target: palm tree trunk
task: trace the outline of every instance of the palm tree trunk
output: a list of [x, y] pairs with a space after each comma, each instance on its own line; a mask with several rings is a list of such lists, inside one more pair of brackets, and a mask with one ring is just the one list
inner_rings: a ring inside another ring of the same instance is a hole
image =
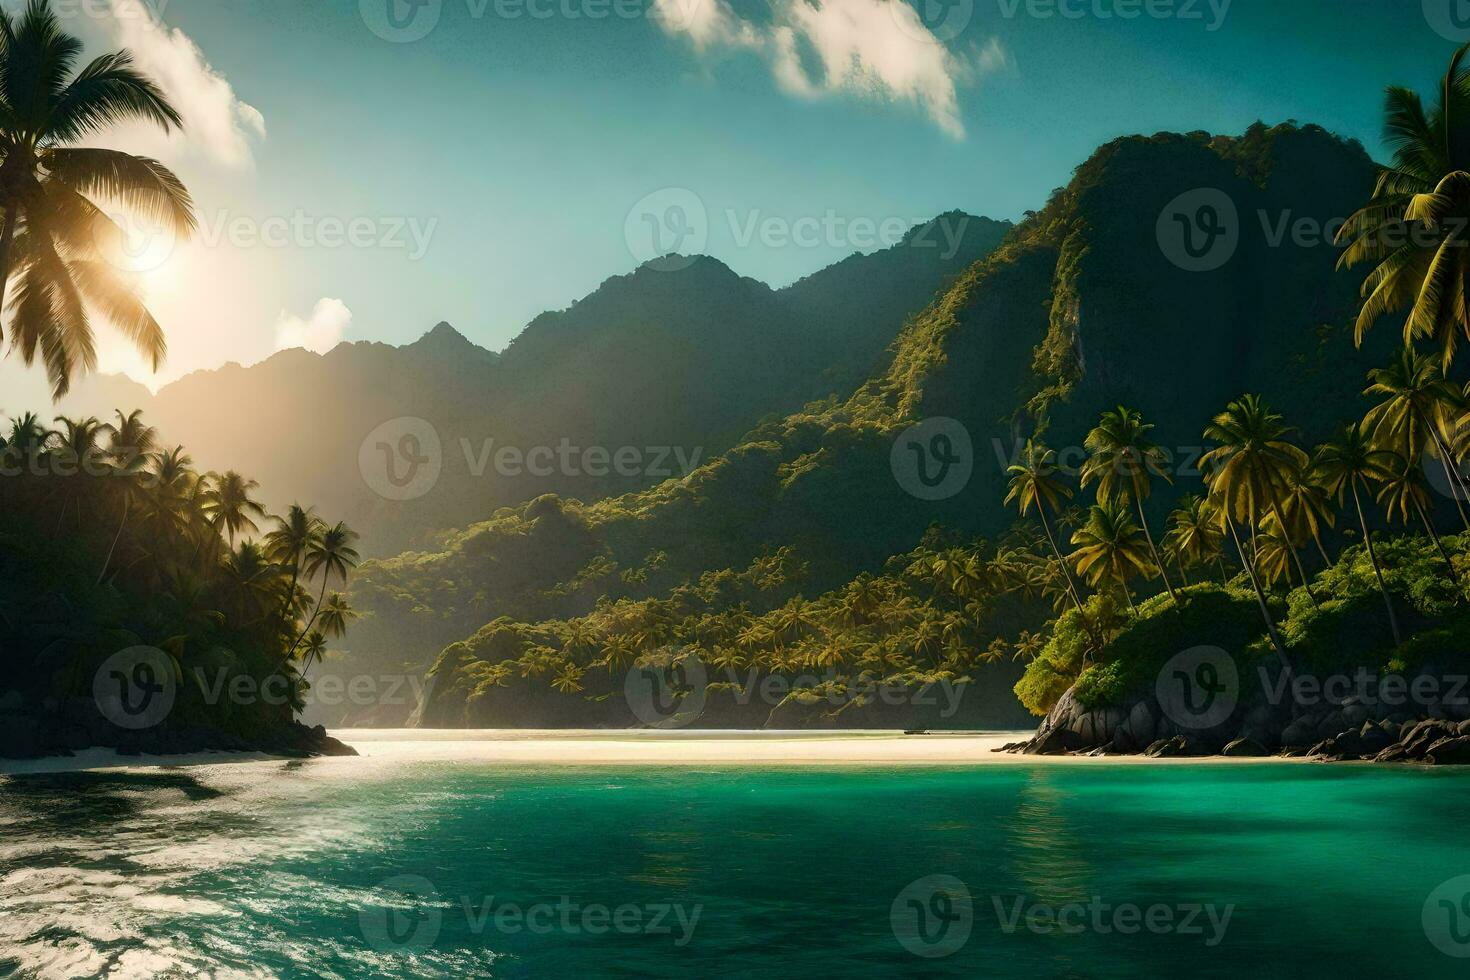
[[1327, 554], [1319, 533], [1314, 529], [1312, 533], [1314, 541], [1327, 568], [1332, 568], [1336, 565]]
[[1141, 499], [1136, 499], [1136, 503], [1140, 521], [1160, 576], [1170, 597], [1177, 607], [1179, 600], [1167, 576], [1165, 565], [1160, 556], [1154, 543]]
[[1353, 497], [1367, 549], [1377, 582], [1385, 602], [1396, 647], [1402, 645], [1402, 638], [1390, 594], [1387, 589], [1376, 557], [1376, 553], [1359, 497], [1356, 480], [1352, 480], [1351, 484]]
[[1247, 573], [1256, 595], [1259, 608], [1265, 622], [1272, 645], [1284, 669], [1290, 670], [1283, 642], [1272, 619], [1266, 599], [1252, 563], [1246, 560], [1244, 549], [1233, 522], [1228, 513], [1225, 513], [1225, 520], [1243, 566]]
[[1124, 593], [1129, 605], [1131, 612], [1136, 619], [1138, 615], [1138, 610], [1125, 580], [1120, 579], [1119, 582], [1121, 588]]
[[1099, 636], [1094, 632], [1085, 612], [1065, 558], [1060, 551], [1046, 515], [1045, 506], [1039, 498], [1035, 500], [1045, 533], [1063, 573], [1068, 592], [1078, 613], [1079, 620], [1092, 642], [1097, 653], [1102, 654], [1102, 644]]
[[1190, 586], [1190, 582], [1182, 562], [1182, 558], [1176, 556], [1176, 566], [1179, 572], [1184, 587]]
[[13, 204], [5, 208], [3, 219], [3, 231], [0, 231], [0, 311], [3, 311], [10, 268], [10, 254], [13, 241], [17, 215], [16, 208]]
[[301, 633], [295, 640], [282, 663], [289, 661], [295, 650], [308, 633], [319, 613], [329, 577], [328, 571], [324, 567], [322, 587], [319, 592], [319, 597], [308, 620]]
[[1416, 498], [1414, 502], [1417, 511], [1427, 531], [1430, 535], [1439, 553], [1445, 562], [1451, 579], [1457, 590], [1461, 592], [1461, 583], [1451, 558], [1444, 546], [1443, 542], [1428, 514]]
[[99, 586], [103, 581], [121, 535], [124, 529], [130, 508], [131, 493], [125, 489], [123, 496], [124, 500], [124, 506], [122, 516], [117, 530], [105, 559], [97, 580]]
[[1429, 433], [1439, 454], [1457, 510], [1466, 530], [1470, 530], [1470, 519], [1464, 506], [1464, 500], [1470, 496], [1470, 488], [1456, 465], [1451, 464], [1452, 455], [1436, 426], [1431, 423], [1415, 405], [1414, 412]]
[[1295, 546], [1292, 541], [1278, 503], [1273, 500], [1272, 506], [1274, 515], [1281, 531], [1282, 539], [1289, 553], [1296, 568], [1304, 589], [1315, 607], [1320, 609], [1320, 604], [1312, 591], [1303, 566]]

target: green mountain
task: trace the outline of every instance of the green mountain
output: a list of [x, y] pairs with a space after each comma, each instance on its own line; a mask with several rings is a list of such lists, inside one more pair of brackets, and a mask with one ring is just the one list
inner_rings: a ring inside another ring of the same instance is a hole
[[[915, 228], [898, 244], [870, 255], [855, 255], [781, 290], [743, 277], [711, 257], [651, 264], [610, 280], [565, 310], [539, 315], [500, 355], [480, 348], [443, 322], [413, 344], [346, 343], [322, 356], [294, 348], [247, 368], [236, 364], [188, 375], [151, 396], [145, 388], [113, 378], [90, 379], [62, 409], [109, 418], [114, 408], [142, 408], [167, 442], [189, 444], [201, 468], [248, 472], [261, 483], [260, 498], [274, 511], [307, 498], [361, 531], [364, 554], [393, 555], [409, 547], [438, 547], [436, 532], [480, 520], [498, 508], [551, 492], [592, 500], [649, 486], [727, 448], [763, 417], [794, 411], [808, 400], [846, 391], [872, 371], [908, 313], [925, 305], [962, 271], [1001, 242], [1011, 225], [953, 212]], [[373, 433], [389, 422], [383, 442], [392, 452], [403, 417], [425, 420], [438, 440], [438, 476], [405, 500], [381, 495], [384, 462]]]
[[[1335, 271], [1337, 250], [1309, 232], [1350, 214], [1371, 190], [1375, 167], [1361, 147], [1315, 128], [1289, 124], [1233, 137], [1167, 134], [1120, 139], [1100, 149], [1052, 199], [904, 327], [882, 368], [844, 400], [829, 399], [760, 426], [686, 478], [588, 504], [549, 494], [446, 537], [441, 548], [370, 564], [354, 586], [354, 599], [368, 614], [353, 635], [352, 661], [415, 666], [434, 662], [432, 696], [417, 720], [426, 724], [528, 724], [573, 719], [628, 723], [613, 665], [699, 649], [701, 658], [748, 659], [773, 674], [826, 658], [908, 679], [969, 677], [993, 724], [1015, 718], [991, 693], [1014, 677], [1008, 665], [981, 664], [974, 655], [1039, 613], [1035, 600], [993, 601], [970, 614], [942, 583], [926, 586], [930, 567], [960, 540], [991, 539], [971, 549], [997, 568], [1013, 517], [1003, 505], [1005, 469], [1021, 440], [1037, 431], [1078, 463], [1082, 438], [1102, 409], [1124, 401], [1158, 424], [1156, 440], [1179, 454], [1177, 485], [1188, 488], [1204, 425], [1230, 398], [1259, 391], [1312, 441], [1360, 409], [1351, 379], [1384, 362], [1397, 339], [1391, 326], [1376, 330], [1368, 350], [1353, 349], [1350, 328], [1359, 276]], [[911, 425], [934, 418], [956, 419], [969, 434], [973, 470], [962, 492], [935, 502], [905, 491], [894, 444]], [[1193, 218], [1202, 188], [1234, 205], [1236, 242], [1216, 269], [1190, 271], [1165, 233], [1172, 209]], [[841, 611], [871, 577], [894, 622]], [[815, 625], [783, 636], [781, 611], [796, 598]], [[770, 706], [724, 707], [731, 723], [763, 723]], [[930, 623], [963, 639], [946, 654], [929, 650]], [[842, 635], [858, 646], [845, 655], [821, 653], [816, 637]], [[734, 639], [752, 626], [764, 631], [759, 642]]]

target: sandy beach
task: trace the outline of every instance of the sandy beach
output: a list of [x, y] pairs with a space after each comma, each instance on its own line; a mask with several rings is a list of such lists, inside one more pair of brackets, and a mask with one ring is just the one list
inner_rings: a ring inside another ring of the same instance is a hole
[[[547, 766], [846, 766], [963, 766], [987, 764], [1241, 764], [1292, 761], [1275, 757], [1150, 759], [1142, 756], [1024, 756], [995, 752], [1001, 746], [1030, 736], [1024, 731], [906, 735], [890, 732], [832, 731], [463, 730], [343, 729], [331, 733], [358, 751], [361, 759]], [[0, 760], [0, 775], [157, 767], [180, 767], [279, 761], [259, 754], [210, 752], [175, 756], [121, 756], [108, 749], [90, 749], [73, 756], [20, 761]], [[314, 765], [352, 766], [354, 757], [312, 759]]]

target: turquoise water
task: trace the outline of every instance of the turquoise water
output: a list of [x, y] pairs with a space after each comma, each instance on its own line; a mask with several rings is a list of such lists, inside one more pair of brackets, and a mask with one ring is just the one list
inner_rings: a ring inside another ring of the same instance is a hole
[[[1469, 872], [1470, 773], [1319, 765], [998, 765], [966, 769], [720, 770], [545, 769], [369, 759], [0, 778], [0, 975], [191, 975], [576, 977], [1081, 976], [1466, 976], [1470, 950], [1470, 885], [1452, 880]], [[1075, 903], [1060, 921], [1036, 906]], [[1153, 914], [1154, 930], [1118, 931]]]

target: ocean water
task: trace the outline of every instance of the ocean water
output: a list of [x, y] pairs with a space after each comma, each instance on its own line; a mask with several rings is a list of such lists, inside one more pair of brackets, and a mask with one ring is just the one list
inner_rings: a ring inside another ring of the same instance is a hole
[[370, 758], [0, 778], [0, 976], [563, 977], [820, 977], [1465, 976], [1470, 970], [1470, 773], [1328, 765], [1106, 765], [1047, 763], [946, 768], [549, 768], [389, 755]]

